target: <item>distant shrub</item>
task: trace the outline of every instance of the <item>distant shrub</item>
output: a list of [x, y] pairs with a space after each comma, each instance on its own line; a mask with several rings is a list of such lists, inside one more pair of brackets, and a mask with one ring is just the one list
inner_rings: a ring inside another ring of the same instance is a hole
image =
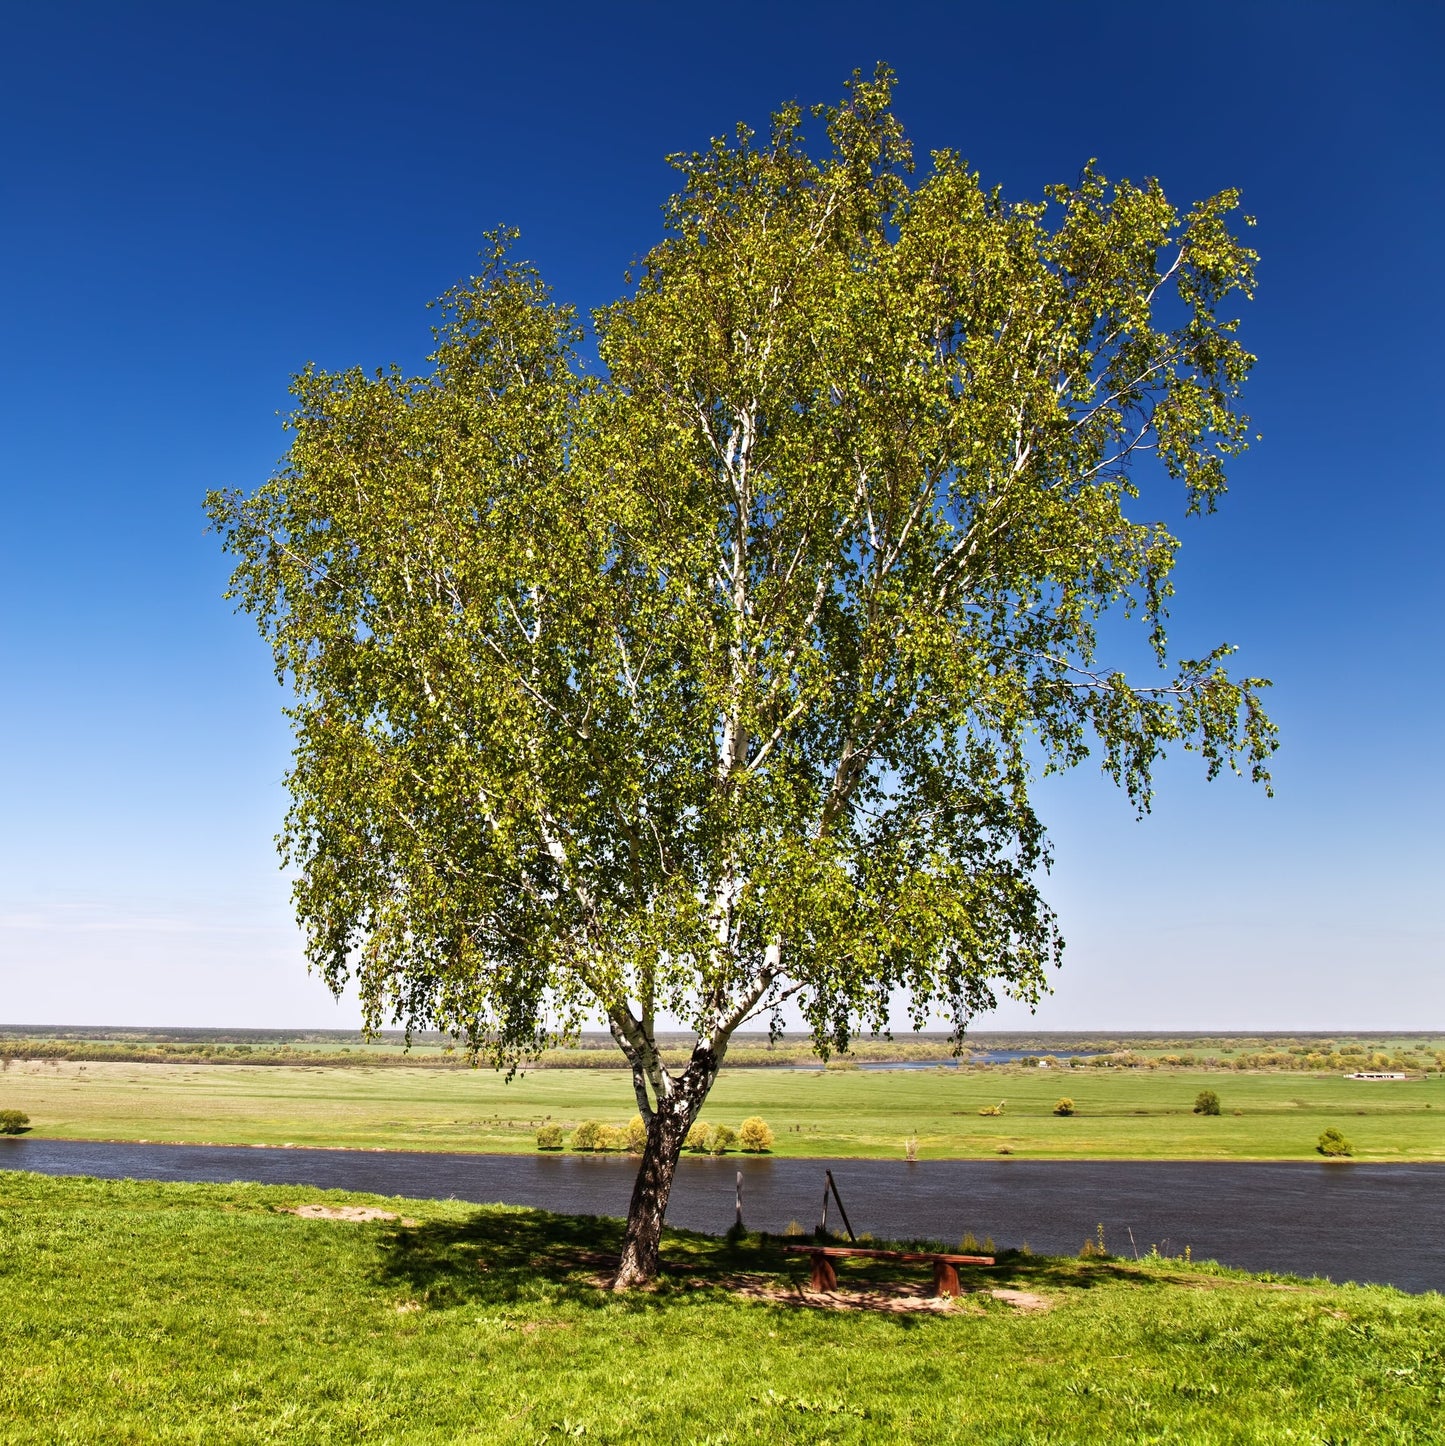
[[647, 1137], [647, 1127], [640, 1114], [635, 1114], [625, 1128], [626, 1140], [625, 1147], [629, 1153], [640, 1154], [644, 1151]]
[[1072, 1116], [1075, 1112], [1075, 1104], [1073, 1099], [1069, 1097], [1061, 1097], [1056, 1103], [1052, 1112], [1057, 1116]]
[[563, 1146], [563, 1133], [560, 1125], [553, 1123], [546, 1123], [539, 1127], [536, 1134], [536, 1142], [538, 1150], [561, 1150]]
[[904, 1142], [905, 1158], [906, 1162], [916, 1162], [918, 1158], [919, 1142], [916, 1137], [911, 1137]]
[[1193, 1113], [1202, 1115], [1217, 1116], [1221, 1113], [1219, 1099], [1217, 1093], [1211, 1090], [1204, 1090], [1199, 1092], [1193, 1106]]
[[693, 1153], [708, 1153], [711, 1147], [712, 1127], [704, 1121], [699, 1120], [692, 1125], [684, 1141], [684, 1148]]
[[762, 1118], [754, 1115], [743, 1120], [739, 1128], [738, 1136], [741, 1149], [748, 1153], [762, 1153], [770, 1150], [774, 1142], [774, 1133]]
[[596, 1149], [600, 1152], [618, 1152], [625, 1151], [627, 1147], [627, 1131], [625, 1126], [620, 1127], [602, 1124], [599, 1129]]
[[12, 1109], [0, 1110], [0, 1134], [15, 1135], [24, 1131], [30, 1125], [29, 1116], [20, 1111]]
[[967, 1230], [964, 1234], [957, 1248], [959, 1253], [966, 1254], [986, 1254], [991, 1255], [996, 1253], [995, 1244], [991, 1236], [986, 1236], [981, 1241], [972, 1230]]
[[711, 1154], [720, 1156], [737, 1147], [739, 1142], [738, 1132], [725, 1125], [717, 1125], [712, 1133], [709, 1146]]
[[1096, 1229], [1096, 1239], [1085, 1241], [1079, 1252], [1079, 1259], [1089, 1259], [1093, 1258], [1102, 1259], [1108, 1258], [1103, 1225], [1098, 1223]]
[[607, 1128], [603, 1123], [595, 1120], [587, 1120], [579, 1123], [572, 1132], [571, 1143], [573, 1151], [586, 1152], [594, 1152], [607, 1147], [602, 1142]]
[[1324, 1130], [1319, 1137], [1316, 1147], [1317, 1152], [1327, 1157], [1347, 1157], [1353, 1155], [1353, 1145], [1337, 1128], [1329, 1127]]
[[989, 1117], [995, 1117], [1002, 1116], [1005, 1111], [1005, 1101], [1001, 1101], [996, 1105], [992, 1105], [981, 1107], [977, 1112], [980, 1116]]
[[1015, 1152], [1010, 1145], [1002, 1144], [997, 1147], [996, 1153], [1000, 1155], [1011, 1155]]
[[801, 1237], [806, 1233], [801, 1224], [795, 1219], [791, 1219], [784, 1231], [785, 1236], [792, 1237]]

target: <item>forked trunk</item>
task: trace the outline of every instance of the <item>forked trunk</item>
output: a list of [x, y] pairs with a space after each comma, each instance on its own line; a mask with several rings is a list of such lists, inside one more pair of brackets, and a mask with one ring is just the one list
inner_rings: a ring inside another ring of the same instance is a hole
[[680, 1154], [688, 1130], [697, 1117], [716, 1073], [716, 1065], [709, 1057], [701, 1070], [695, 1057], [693, 1066], [682, 1076], [674, 1093], [657, 1107], [649, 1126], [644, 1151], [631, 1198], [619, 1270], [612, 1287], [619, 1292], [652, 1280], [658, 1272], [660, 1239], [668, 1200]]

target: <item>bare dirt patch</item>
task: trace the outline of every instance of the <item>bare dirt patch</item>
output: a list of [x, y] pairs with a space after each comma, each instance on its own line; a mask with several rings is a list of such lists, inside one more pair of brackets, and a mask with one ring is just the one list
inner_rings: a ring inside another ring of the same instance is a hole
[[695, 1288], [711, 1284], [744, 1299], [822, 1310], [888, 1313], [963, 1314], [977, 1315], [983, 1312], [981, 1297], [986, 1295], [1022, 1311], [1045, 1311], [1055, 1302], [1034, 1292], [1007, 1289], [967, 1292], [957, 1297], [933, 1296], [926, 1285], [907, 1283], [861, 1284], [833, 1292], [816, 1292], [799, 1283], [784, 1283], [774, 1276], [754, 1275], [732, 1275], [709, 1282], [699, 1280], [690, 1282]]
[[926, 1287], [907, 1284], [888, 1284], [851, 1287], [844, 1291], [816, 1292], [800, 1285], [785, 1286], [772, 1277], [760, 1277], [753, 1281], [737, 1279], [726, 1283], [726, 1287], [742, 1298], [813, 1309], [852, 1312], [950, 1314], [980, 1314], [981, 1310], [964, 1296], [950, 1298], [931, 1295]]
[[933, 1296], [925, 1286], [902, 1283], [859, 1286], [836, 1292], [816, 1292], [800, 1285], [784, 1286], [774, 1277], [732, 1277], [717, 1284], [744, 1298], [824, 1310], [894, 1313], [981, 1314], [982, 1308], [979, 1298], [986, 1295], [1021, 1311], [1043, 1311], [1051, 1308], [1055, 1302], [1034, 1292], [1001, 1288], [963, 1294], [954, 1298]]
[[307, 1204], [287, 1209], [285, 1213], [292, 1213], [303, 1219], [340, 1221], [356, 1223], [366, 1223], [380, 1221], [398, 1221], [402, 1226], [415, 1227], [421, 1223], [417, 1220], [400, 1217], [397, 1213], [374, 1207], [350, 1206], [329, 1206], [317, 1204]]

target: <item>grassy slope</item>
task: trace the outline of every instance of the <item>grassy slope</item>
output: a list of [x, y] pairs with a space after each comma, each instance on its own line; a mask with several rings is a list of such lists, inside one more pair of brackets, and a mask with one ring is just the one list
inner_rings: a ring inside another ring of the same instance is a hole
[[[1445, 1078], [1364, 1084], [1335, 1076], [1187, 1071], [991, 1069], [972, 1071], [836, 1072], [725, 1069], [704, 1114], [710, 1119], [735, 1125], [746, 1115], [761, 1114], [776, 1131], [776, 1154], [896, 1158], [909, 1134], [917, 1134], [923, 1158], [989, 1156], [1003, 1144], [1029, 1158], [1311, 1159], [1318, 1135], [1328, 1124], [1343, 1128], [1361, 1160], [1445, 1160]], [[567, 1124], [590, 1116], [621, 1124], [634, 1110], [628, 1079], [619, 1071], [543, 1070], [507, 1083], [489, 1070], [311, 1069], [276, 1067], [16, 1063], [0, 1077], [0, 1106], [28, 1112], [36, 1135], [49, 1137], [503, 1151], [530, 1150], [534, 1125], [547, 1116]], [[1191, 1114], [1193, 1099], [1205, 1087], [1218, 1092], [1225, 1112], [1216, 1119]], [[1057, 1119], [1051, 1109], [1063, 1093], [1075, 1099], [1078, 1115]], [[1003, 1098], [1008, 1102], [1002, 1118], [980, 1118], [977, 1109]]]
[[1423, 1442], [1445, 1440], [1445, 1299], [1370, 1288], [1268, 1283], [1198, 1265], [1018, 1259], [965, 1283], [1035, 1289], [1055, 1303], [1049, 1312], [1028, 1315], [978, 1295], [943, 1317], [826, 1312], [744, 1301], [705, 1282], [741, 1268], [802, 1276], [803, 1264], [754, 1239], [734, 1248], [704, 1237], [670, 1236], [665, 1253], [676, 1270], [657, 1292], [615, 1299], [591, 1283], [599, 1264], [581, 1257], [615, 1247], [618, 1224], [440, 1202], [386, 1202], [419, 1220], [412, 1228], [303, 1221], [278, 1211], [319, 1193], [286, 1188], [105, 1183], [0, 1173], [0, 1430], [6, 1442], [373, 1442], [809, 1442]]

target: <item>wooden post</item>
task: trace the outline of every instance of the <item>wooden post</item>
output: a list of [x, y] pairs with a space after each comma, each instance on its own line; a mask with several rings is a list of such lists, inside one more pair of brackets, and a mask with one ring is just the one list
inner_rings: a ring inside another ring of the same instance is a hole
[[736, 1175], [736, 1226], [741, 1231], [743, 1227], [743, 1211], [742, 1207], [743, 1187], [743, 1175], [740, 1169]]
[[956, 1297], [960, 1295], [960, 1284], [956, 1268], [951, 1262], [935, 1259], [934, 1264], [934, 1297]]
[[811, 1287], [814, 1292], [834, 1292], [837, 1286], [836, 1273], [831, 1259], [820, 1251], [811, 1255], [812, 1271]]
[[819, 1228], [819, 1235], [826, 1237], [829, 1196], [829, 1191], [831, 1175], [825, 1181], [822, 1206], [822, 1213]]
[[[826, 1170], [825, 1173], [828, 1187], [830, 1187], [839, 1207], [840, 1214], [850, 1241], [856, 1243], [856, 1237], [847, 1216], [845, 1207], [838, 1192], [837, 1187], [830, 1170]], [[825, 1187], [825, 1216], [827, 1192]]]

